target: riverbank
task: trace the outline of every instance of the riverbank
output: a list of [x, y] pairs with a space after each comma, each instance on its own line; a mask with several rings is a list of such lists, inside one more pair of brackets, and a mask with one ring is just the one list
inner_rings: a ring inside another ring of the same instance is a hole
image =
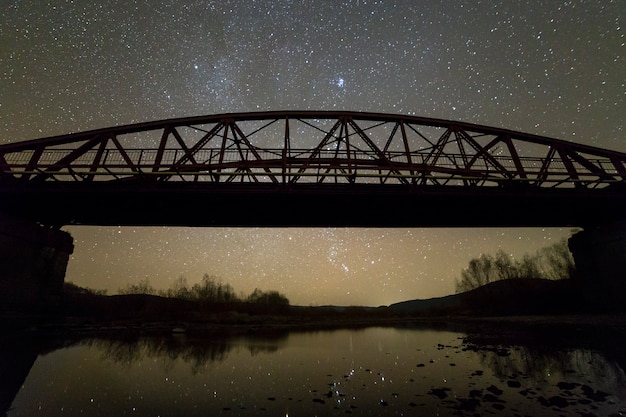
[[596, 292], [584, 291], [571, 281], [523, 280], [519, 279], [496, 282], [469, 292], [431, 299], [408, 301], [381, 307], [301, 306], [239, 302], [206, 302], [140, 294], [106, 296], [87, 292], [69, 292], [52, 304], [25, 311], [0, 311], [0, 326], [5, 333], [27, 331], [48, 334], [88, 335], [93, 334], [125, 334], [158, 335], [181, 334], [202, 336], [228, 333], [285, 332], [348, 328], [383, 327], [407, 327], [449, 330], [472, 334], [490, 335], [525, 334], [574, 333], [578, 331], [615, 334], [626, 340], [626, 312], [621, 301], [621, 293], [612, 294], [611, 298], [596, 288]]
[[412, 317], [391, 315], [386, 308], [358, 312], [353, 309], [349, 313], [327, 312], [323, 314], [314, 307], [292, 307], [284, 314], [251, 314], [232, 311], [210, 314], [203, 317], [179, 317], [175, 319], [164, 319], [139, 317], [118, 319], [108, 319], [76, 316], [58, 317], [29, 316], [14, 314], [0, 318], [5, 333], [20, 332], [38, 333], [44, 335], [74, 335], [78, 337], [94, 335], [132, 335], [155, 336], [177, 335], [198, 336], [249, 334], [260, 333], [280, 333], [382, 327], [413, 328], [460, 332], [480, 336], [485, 343], [489, 338], [501, 340], [505, 338], [517, 339], [521, 337], [540, 340], [560, 335], [569, 334], [575, 337], [581, 333], [610, 336], [617, 341], [626, 341], [626, 313], [612, 314], [584, 314], [532, 315], [500, 316], [469, 316], [461, 315]]

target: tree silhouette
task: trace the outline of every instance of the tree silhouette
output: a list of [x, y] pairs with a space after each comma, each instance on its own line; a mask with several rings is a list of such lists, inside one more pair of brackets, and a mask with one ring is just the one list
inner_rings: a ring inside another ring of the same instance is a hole
[[498, 250], [495, 256], [484, 254], [469, 261], [468, 267], [461, 272], [461, 279], [455, 280], [455, 289], [457, 293], [468, 291], [498, 280], [521, 278], [540, 278], [553, 280], [571, 278], [575, 272], [575, 266], [573, 257], [569, 250], [566, 239], [562, 239], [554, 245], [541, 249], [532, 255], [526, 254], [518, 261], [502, 250]]
[[137, 294], [158, 295], [162, 297], [173, 298], [205, 302], [243, 302], [263, 304], [282, 305], [289, 305], [289, 301], [287, 297], [277, 291], [263, 291], [257, 288], [248, 296], [243, 295], [238, 296], [231, 285], [223, 283], [216, 277], [205, 273], [200, 282], [195, 284], [190, 288], [185, 277], [181, 276], [173, 282], [168, 289], [157, 291], [150, 283], [148, 279], [141, 280], [138, 284], [129, 284], [125, 287], [120, 289], [119, 293], [124, 295], [133, 294]]
[[157, 290], [152, 286], [147, 278], [146, 278], [142, 280], [137, 284], [128, 284], [126, 287], [119, 289], [118, 293], [126, 295], [132, 294], [136, 294], [157, 295]]
[[254, 303], [266, 304], [279, 305], [289, 305], [289, 300], [285, 296], [276, 291], [270, 291], [264, 292], [257, 288], [247, 297], [247, 302]]

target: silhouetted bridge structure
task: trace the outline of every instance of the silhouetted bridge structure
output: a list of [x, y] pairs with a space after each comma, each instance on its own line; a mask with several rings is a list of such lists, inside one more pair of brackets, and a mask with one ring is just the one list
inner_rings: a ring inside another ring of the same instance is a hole
[[286, 111], [213, 115], [136, 124], [0, 145], [0, 306], [42, 306], [60, 295], [68, 259], [74, 248], [70, 234], [57, 229], [65, 225], [290, 226], [444, 227], [459, 226], [583, 226], [569, 241], [581, 277], [594, 284], [604, 283], [603, 291], [626, 294], [626, 154], [509, 130], [465, 123], [401, 115], [345, 112]]
[[149, 122], [0, 145], [0, 211], [43, 224], [231, 226], [581, 226], [615, 220], [626, 212], [626, 154], [509, 130], [452, 121], [400, 115], [349, 112], [287, 111], [214, 115]]

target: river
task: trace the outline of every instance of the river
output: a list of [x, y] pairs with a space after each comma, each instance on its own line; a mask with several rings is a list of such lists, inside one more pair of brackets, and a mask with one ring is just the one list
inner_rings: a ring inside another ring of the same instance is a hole
[[[249, 416], [411, 415], [442, 416], [504, 415], [513, 416], [618, 416], [626, 412], [626, 381], [623, 357], [593, 346], [577, 347], [547, 345], [481, 342], [464, 333], [405, 327], [373, 327], [361, 329], [269, 333], [257, 332], [242, 336], [196, 337], [176, 332], [165, 337], [130, 336], [123, 338], [98, 337], [62, 342], [50, 348], [33, 352], [27, 336], [3, 345], [2, 387], [7, 416], [206, 416], [210, 415]], [[20, 376], [20, 360], [26, 371]]]

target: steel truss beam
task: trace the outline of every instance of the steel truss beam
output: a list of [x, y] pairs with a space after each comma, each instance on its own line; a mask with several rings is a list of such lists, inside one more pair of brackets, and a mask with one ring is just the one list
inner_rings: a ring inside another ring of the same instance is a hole
[[[0, 210], [26, 215], [44, 223], [158, 224], [201, 225], [227, 224], [290, 225], [479, 225], [581, 224], [592, 210], [595, 217], [621, 217], [626, 210], [626, 153], [618, 152], [514, 131], [459, 122], [400, 115], [348, 112], [288, 111], [213, 115], [136, 124], [0, 145]], [[165, 216], [174, 203], [204, 205], [192, 215], [189, 207], [179, 210], [177, 220]], [[332, 220], [317, 217], [331, 204], [341, 204], [344, 218], [335, 214]], [[37, 208], [58, 195], [61, 203], [43, 210]], [[387, 213], [386, 218], [372, 219], [374, 207], [377, 213]], [[114, 211], [121, 206], [126, 214], [114, 217]], [[458, 216], [458, 205], [462, 203], [466, 216]], [[495, 214], [490, 214], [498, 203], [503, 207]], [[257, 217], [245, 218], [252, 209]], [[255, 205], [237, 210], [233, 206]], [[569, 217], [560, 213], [569, 209]], [[290, 206], [289, 212], [279, 211]]]
[[228, 114], [160, 121], [105, 129], [8, 144], [0, 146], [0, 171], [4, 176], [27, 182], [129, 181], [163, 181], [284, 183], [339, 183], [441, 185], [485, 187], [525, 184], [536, 187], [553, 187], [602, 188], [614, 183], [626, 183], [626, 154], [519, 132], [458, 122], [398, 115], [347, 112], [286, 112]]

